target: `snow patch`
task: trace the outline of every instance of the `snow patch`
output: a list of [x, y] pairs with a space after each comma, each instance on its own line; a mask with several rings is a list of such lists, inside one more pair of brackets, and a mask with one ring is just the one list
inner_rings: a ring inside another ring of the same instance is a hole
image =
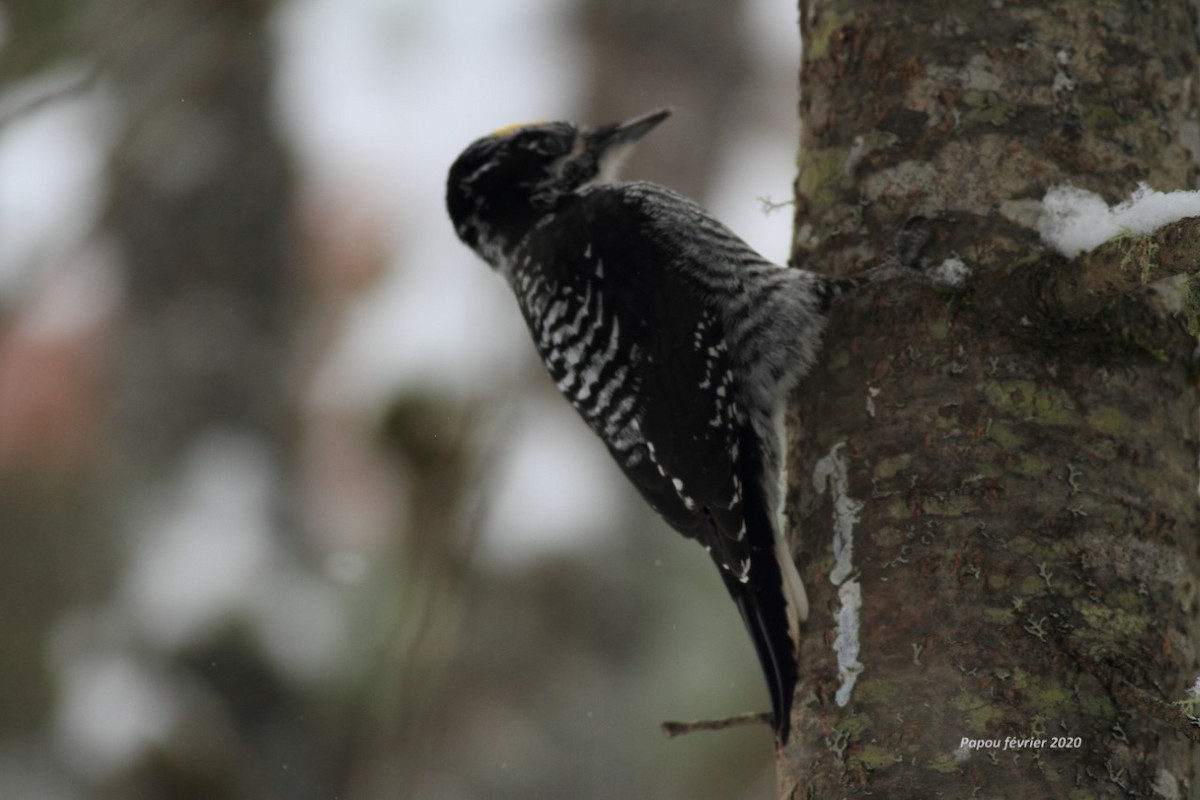
[[962, 288], [971, 274], [971, 269], [967, 264], [957, 257], [950, 257], [929, 272], [936, 285], [949, 288]]
[[1069, 185], [1058, 186], [1050, 189], [1042, 200], [1043, 212], [1037, 223], [1038, 231], [1047, 244], [1066, 257], [1072, 258], [1124, 233], [1144, 235], [1177, 220], [1200, 215], [1200, 191], [1158, 192], [1141, 183], [1130, 199], [1111, 207], [1098, 194]]

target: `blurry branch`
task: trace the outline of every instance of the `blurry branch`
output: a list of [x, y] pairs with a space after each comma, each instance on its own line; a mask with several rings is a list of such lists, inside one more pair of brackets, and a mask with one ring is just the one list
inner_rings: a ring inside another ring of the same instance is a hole
[[383, 786], [396, 787], [388, 796], [412, 797], [422, 770], [444, 733], [437, 711], [445, 705], [452, 669], [460, 648], [467, 598], [471, 587], [480, 520], [465, 513], [463, 502], [477, 462], [478, 408], [437, 392], [414, 390], [395, 397], [385, 411], [379, 432], [380, 445], [407, 478], [412, 507], [400, 534], [401, 548], [396, 566], [397, 591], [390, 607], [382, 609], [381, 650], [372, 684], [366, 685], [361, 709], [374, 716], [374, 726], [359, 733], [368, 737], [354, 745], [357, 779], [364, 795], [375, 796]]
[[771, 712], [748, 712], [743, 714], [720, 719], [692, 721], [688, 722], [666, 721], [661, 724], [661, 729], [667, 738], [672, 738], [700, 731], [713, 731], [758, 724], [771, 725]]
[[50, 104], [81, 94], [94, 86], [98, 76], [98, 70], [94, 65], [71, 73], [58, 82], [39, 91], [15, 98], [9, 104], [0, 104], [0, 130]]

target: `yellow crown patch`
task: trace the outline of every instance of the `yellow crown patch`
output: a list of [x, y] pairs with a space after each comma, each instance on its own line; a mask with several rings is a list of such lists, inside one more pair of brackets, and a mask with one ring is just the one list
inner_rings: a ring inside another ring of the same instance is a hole
[[527, 127], [544, 124], [545, 120], [538, 120], [536, 121], [512, 124], [502, 127], [490, 133], [489, 136], [494, 137], [498, 137], [505, 136]]

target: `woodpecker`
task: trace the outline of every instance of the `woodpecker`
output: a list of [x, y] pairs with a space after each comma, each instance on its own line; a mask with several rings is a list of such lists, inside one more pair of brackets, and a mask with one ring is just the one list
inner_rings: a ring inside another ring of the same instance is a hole
[[836, 280], [770, 263], [696, 203], [649, 181], [616, 182], [614, 172], [632, 145], [671, 114], [667, 108], [618, 123], [589, 128], [562, 121], [504, 127], [468, 145], [449, 170], [446, 202], [457, 236], [506, 279], [512, 289], [540, 357], [559, 390], [604, 443], [624, 473], [658, 514], [678, 532], [701, 543], [712, 556], [752, 638], [769, 690], [777, 743], [786, 744], [798, 667], [800, 628], [809, 611], [804, 586], [783, 537], [783, 471], [786, 461], [782, 420], [787, 392], [814, 366], [831, 301], [860, 285], [904, 272], [924, 242], [923, 235], [910, 236], [900, 257], [851, 278]]

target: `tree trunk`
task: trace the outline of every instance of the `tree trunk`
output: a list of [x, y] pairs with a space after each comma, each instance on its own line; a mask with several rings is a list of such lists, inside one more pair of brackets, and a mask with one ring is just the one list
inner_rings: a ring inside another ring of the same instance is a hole
[[[1195, 729], [1181, 705], [1196, 678], [1197, 468], [1199, 396], [1188, 325], [1160, 308], [1169, 287], [1144, 280], [1197, 270], [1183, 227], [1141, 244], [1130, 237], [1070, 263], [1039, 248], [1035, 230], [1038, 202], [1048, 187], [1068, 182], [1120, 201], [1142, 182], [1162, 191], [1196, 187], [1200, 129], [1196, 121], [1196, 14], [1186, 2], [1001, 4], [925, 4], [802, 0], [801, 133], [794, 259], [822, 272], [847, 275], [885, 256], [896, 231], [911, 214], [948, 214], [929, 256], [963, 258], [973, 271], [966, 291], [956, 295], [897, 285], [850, 298], [833, 312], [822, 363], [801, 387], [791, 413], [790, 532], [811, 600], [793, 738], [778, 756], [780, 797], [1194, 797]], [[1156, 245], [1183, 260], [1154, 256]]]

